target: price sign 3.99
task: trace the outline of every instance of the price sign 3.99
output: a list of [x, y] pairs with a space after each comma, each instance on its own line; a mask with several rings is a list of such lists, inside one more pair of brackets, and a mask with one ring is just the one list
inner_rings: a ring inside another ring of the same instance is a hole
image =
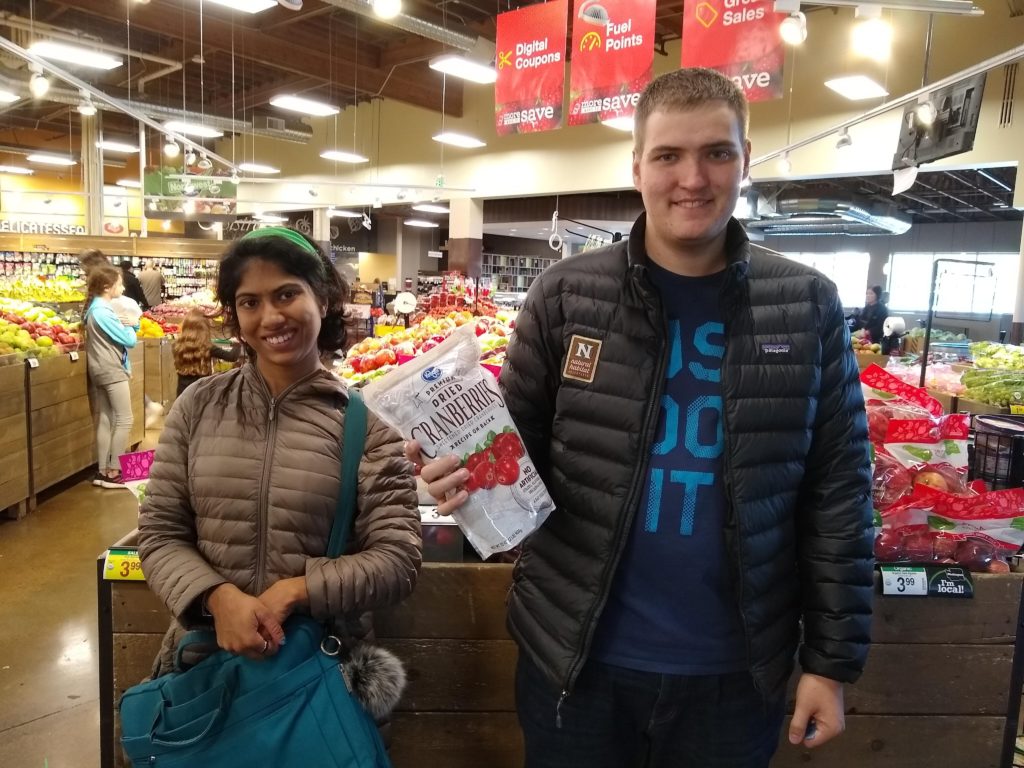
[[141, 562], [137, 550], [133, 549], [111, 548], [107, 553], [105, 560], [103, 572], [105, 580], [133, 580], [142, 581], [146, 580], [142, 571]]
[[882, 578], [883, 594], [901, 596], [905, 595], [924, 596], [928, 595], [928, 580], [926, 571], [924, 567], [887, 567], [882, 567]]

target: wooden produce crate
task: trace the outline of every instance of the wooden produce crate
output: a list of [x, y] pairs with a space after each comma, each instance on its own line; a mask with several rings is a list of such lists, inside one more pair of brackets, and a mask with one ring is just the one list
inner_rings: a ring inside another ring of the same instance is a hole
[[24, 362], [19, 361], [0, 367], [0, 510], [5, 510], [7, 515], [14, 518], [22, 518], [34, 505], [30, 485], [30, 478], [26, 392], [26, 375]]
[[173, 358], [173, 337], [168, 337], [153, 339], [143, 339], [145, 373], [144, 378], [144, 392], [146, 397], [163, 406], [167, 411], [176, 399], [177, 378]]
[[27, 367], [27, 404], [31, 468], [31, 490], [32, 496], [93, 464], [96, 460], [94, 423], [88, 390], [86, 353], [82, 351], [38, 360], [38, 367]]
[[876, 364], [885, 370], [890, 356], [872, 353], [856, 353], [856, 357], [860, 371], [863, 371], [871, 365]]
[[926, 392], [942, 404], [944, 412], [948, 414], [954, 413], [958, 413], [958, 396], [949, 394], [929, 387]]
[[999, 414], [1009, 414], [1011, 410], [1007, 407], [1001, 407], [967, 399], [962, 397], [957, 399], [957, 413], [968, 413], [974, 415]]
[[[974, 599], [876, 597], [872, 632], [873, 644], [863, 678], [855, 685], [846, 686], [846, 733], [833, 743], [813, 751], [789, 746], [784, 733], [772, 767], [881, 768], [1001, 768], [1001, 755], [1017, 730], [1017, 706], [1021, 696], [1019, 676], [1011, 674], [1021, 619], [1022, 574], [974, 575]], [[413, 596], [399, 606], [375, 614], [377, 642], [401, 656], [408, 674], [408, 688], [392, 718], [390, 753], [395, 768], [519, 768], [522, 764], [522, 743], [514, 706], [514, 679], [517, 649], [505, 630], [505, 601], [513, 567], [506, 565], [425, 563]], [[170, 617], [143, 582], [102, 582], [102, 557], [99, 564], [100, 662], [102, 768], [122, 765], [115, 739], [115, 704], [125, 689], [147, 676]]]
[[127, 352], [132, 371], [132, 376], [130, 383], [133, 423], [129, 438], [129, 446], [133, 449], [141, 443], [145, 436], [145, 353], [143, 345], [138, 344]]

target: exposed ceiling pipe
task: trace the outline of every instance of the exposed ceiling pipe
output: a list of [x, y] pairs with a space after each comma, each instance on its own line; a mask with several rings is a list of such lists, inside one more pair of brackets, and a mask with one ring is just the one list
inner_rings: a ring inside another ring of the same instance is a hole
[[[298, 143], [308, 143], [312, 137], [312, 129], [304, 124], [295, 127], [280, 119], [281, 127], [269, 124], [258, 126], [249, 121], [241, 121], [232, 118], [181, 110], [181, 108], [132, 100], [131, 106], [136, 110], [154, 119], [167, 120], [182, 120], [204, 124], [217, 129], [233, 133], [255, 134]], [[46, 96], [47, 101], [73, 106], [80, 104], [83, 98], [79, 92], [55, 87], [51, 87]], [[26, 99], [30, 98], [27, 86], [23, 80], [9, 76], [0, 71], [0, 87]], [[122, 111], [106, 103], [94, 102], [96, 108], [107, 111]], [[17, 106], [13, 104], [7, 108]]]
[[39, 21], [33, 21], [29, 19], [5, 12], [0, 12], [0, 25], [28, 32], [38, 33], [45, 37], [107, 52], [142, 59], [170, 67], [176, 65], [180, 70], [182, 62], [131, 49], [124, 48], [107, 43], [99, 39], [71, 33], [64, 29]]
[[326, 4], [370, 18], [378, 22], [390, 25], [412, 34], [439, 42], [445, 45], [467, 51], [473, 49], [477, 42], [477, 37], [464, 34], [447, 29], [440, 25], [402, 13], [392, 18], [385, 19], [378, 16], [373, 12], [371, 3], [366, 0], [323, 0]]

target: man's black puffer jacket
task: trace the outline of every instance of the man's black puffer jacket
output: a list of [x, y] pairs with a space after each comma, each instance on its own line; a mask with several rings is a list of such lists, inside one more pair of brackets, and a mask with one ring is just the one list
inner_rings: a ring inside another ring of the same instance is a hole
[[[873, 586], [872, 525], [867, 427], [857, 368], [835, 285], [819, 273], [750, 243], [739, 223], [730, 221], [726, 246], [730, 261], [721, 299], [727, 345], [721, 371], [725, 441], [724, 466], [728, 510], [725, 534], [746, 640], [751, 673], [764, 696], [780, 695], [791, 672], [803, 618], [802, 670], [847, 683], [858, 679], [867, 655]], [[667, 331], [659, 295], [645, 273], [644, 216], [640, 216], [628, 241], [558, 262], [542, 274], [529, 291], [500, 381], [511, 413], [558, 507], [524, 544], [509, 602], [509, 629], [523, 651], [564, 692], [569, 694], [584, 661], [639, 501], [657, 421], [667, 350]], [[563, 369], [573, 335], [601, 341], [594, 383], [562, 378]]]

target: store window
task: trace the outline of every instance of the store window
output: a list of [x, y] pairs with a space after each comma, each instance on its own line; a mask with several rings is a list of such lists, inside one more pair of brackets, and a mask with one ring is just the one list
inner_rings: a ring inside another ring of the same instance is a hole
[[928, 308], [933, 264], [938, 259], [947, 259], [965, 263], [945, 263], [940, 265], [935, 307], [938, 314], [973, 315], [983, 316], [1013, 313], [1020, 256], [1017, 252], [937, 253], [892, 253], [889, 272], [889, 307], [896, 312], [926, 312]]
[[836, 283], [844, 309], [848, 310], [862, 307], [864, 303], [864, 296], [867, 285], [867, 279], [870, 257], [866, 252], [843, 251], [824, 253], [783, 253], [785, 257], [816, 269], [824, 274]]

